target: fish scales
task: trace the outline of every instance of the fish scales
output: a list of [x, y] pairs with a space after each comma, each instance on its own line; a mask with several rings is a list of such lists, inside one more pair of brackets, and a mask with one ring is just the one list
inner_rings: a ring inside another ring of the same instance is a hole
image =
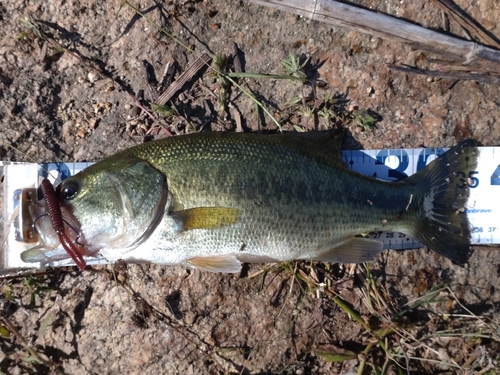
[[[466, 145], [457, 148], [435, 167], [426, 168], [421, 174], [399, 182], [386, 182], [355, 173], [344, 166], [338, 155], [341, 136], [330, 133], [319, 133], [315, 135], [265, 135], [234, 133], [200, 133], [192, 135], [173, 137], [143, 144], [121, 152], [92, 166], [61, 184], [59, 190], [63, 206], [68, 205], [79, 222], [83, 241], [92, 253], [109, 242], [124, 248], [140, 245], [155, 249], [163, 263], [183, 263], [211, 271], [236, 272], [242, 261], [262, 262], [301, 259], [349, 262], [371, 260], [381, 249], [381, 242], [358, 237], [365, 233], [381, 230], [402, 232], [414, 235], [459, 263], [463, 262], [468, 229], [466, 217], [456, 224], [439, 224], [440, 217], [466, 204], [467, 190], [459, 191], [453, 169], [464, 169], [464, 151], [467, 155], [469, 167], [473, 168], [473, 147]], [[431, 234], [443, 230], [466, 239], [453, 244], [462, 254], [455, 256], [455, 249], [447, 250], [440, 249], [442, 238]], [[440, 204], [446, 203], [445, 211], [434, 212], [433, 200], [436, 193], [442, 194]], [[75, 185], [78, 191], [72, 196], [67, 196], [65, 189]], [[105, 200], [117, 194], [116, 205]], [[127, 216], [131, 218], [124, 224], [114, 225]], [[423, 229], [432, 232], [427, 238], [420, 233]], [[109, 228], [96, 228], [106, 222]], [[128, 178], [122, 179], [128, 167]], [[164, 199], [157, 198], [165, 190]], [[129, 230], [137, 222], [136, 228]]]

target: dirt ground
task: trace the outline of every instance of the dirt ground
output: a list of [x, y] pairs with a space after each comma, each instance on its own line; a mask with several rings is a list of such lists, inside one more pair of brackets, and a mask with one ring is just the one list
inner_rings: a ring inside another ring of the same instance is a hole
[[[425, 250], [385, 253], [367, 268], [299, 262], [276, 265], [249, 265], [241, 275], [212, 274], [189, 269], [145, 264], [90, 267], [82, 273], [75, 268], [47, 269], [36, 277], [1, 280], [0, 372], [10, 374], [42, 373], [91, 374], [345, 374], [354, 366], [363, 373], [392, 374], [420, 373], [499, 374], [500, 252], [495, 248], [477, 247], [468, 265], [462, 268]], [[145, 106], [203, 53], [232, 55], [234, 41], [239, 47], [244, 72], [281, 73], [281, 62], [291, 54], [312, 58], [310, 72], [317, 72], [317, 97], [341, 96], [347, 100], [342, 110], [352, 114], [354, 110], [369, 111], [378, 121], [375, 129], [364, 131], [353, 121], [348, 121], [345, 148], [449, 147], [466, 138], [474, 138], [487, 147], [500, 145], [500, 86], [465, 80], [444, 80], [392, 70], [389, 64], [429, 67], [428, 60], [439, 56], [372, 36], [311, 21], [301, 17], [239, 1], [144, 1], [133, 3], [155, 26], [119, 0], [101, 1], [83, 0], [51, 1], [8, 0], [0, 2], [0, 142], [16, 147], [22, 154], [0, 146], [2, 160], [71, 161], [94, 161], [149, 139], [201, 130], [223, 131], [273, 129], [273, 122], [234, 86], [223, 107], [215, 97], [223, 89], [208, 72], [192, 80], [173, 97], [177, 113], [154, 122], [137, 108], [134, 99], [142, 89]], [[239, 81], [278, 118], [288, 115], [286, 103], [302, 94], [302, 86], [289, 80], [248, 79]], [[444, 17], [432, 1], [362, 1], [358, 3], [441, 31]], [[455, 2], [495, 37], [500, 39], [500, 4], [495, 0]], [[284, 129], [325, 127], [323, 120], [291, 112]], [[458, 34], [463, 32], [450, 20], [450, 30]], [[180, 41], [171, 40], [157, 25]], [[27, 349], [21, 338], [40, 356]], [[35, 31], [27, 21], [39, 26]]]

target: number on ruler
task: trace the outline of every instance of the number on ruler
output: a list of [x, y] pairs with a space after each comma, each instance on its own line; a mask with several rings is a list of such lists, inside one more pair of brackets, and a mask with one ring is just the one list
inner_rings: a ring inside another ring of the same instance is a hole
[[[405, 150], [382, 150], [378, 152], [376, 159], [376, 164], [385, 164], [388, 157], [396, 157], [399, 162], [398, 168], [389, 169], [388, 173], [388, 177], [393, 178], [400, 180], [405, 178], [408, 176], [405, 172], [409, 165], [409, 156]], [[423, 149], [420, 153], [418, 158], [416, 171], [418, 172], [430, 163], [431, 161], [440, 156], [444, 153], [444, 149], [440, 148], [433, 148], [429, 149]]]
[[491, 176], [491, 185], [500, 185], [500, 166], [499, 164]]
[[462, 189], [468, 186], [471, 188], [476, 188], [479, 184], [479, 180], [475, 175], [479, 173], [476, 171], [469, 171], [467, 178], [465, 172], [461, 171], [459, 171], [455, 173], [459, 178], [459, 183], [458, 181], [457, 187]]
[[409, 165], [409, 158], [407, 152], [403, 150], [382, 150], [377, 153], [376, 159], [376, 164], [385, 164], [386, 160], [389, 156], [394, 156], [398, 159], [399, 163], [398, 167], [394, 169], [388, 169], [388, 177], [393, 178], [400, 180], [408, 177], [405, 171]]

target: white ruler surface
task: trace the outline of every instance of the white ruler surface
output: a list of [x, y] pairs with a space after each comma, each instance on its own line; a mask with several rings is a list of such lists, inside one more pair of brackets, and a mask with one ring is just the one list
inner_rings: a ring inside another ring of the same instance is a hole
[[[1, 172], [4, 179], [4, 201], [3, 214], [5, 226], [11, 226], [0, 250], [0, 274], [10, 270], [36, 267], [36, 265], [22, 262], [19, 254], [30, 246], [14, 239], [12, 218], [16, 205], [16, 197], [22, 188], [37, 187], [41, 178], [46, 177], [53, 182], [55, 177], [59, 181], [82, 170], [93, 163], [52, 163], [44, 164], [0, 162]], [[500, 196], [500, 147], [479, 147], [478, 168], [463, 178], [470, 188], [470, 195], [467, 212], [471, 225], [471, 244], [500, 244], [500, 199], [496, 198]], [[385, 180], [399, 180], [416, 173], [447, 150], [446, 148], [431, 148], [429, 149], [401, 149], [342, 151], [342, 159], [349, 168], [363, 174]], [[419, 242], [403, 233], [383, 232], [370, 233], [370, 237], [382, 241], [386, 249], [402, 250], [423, 247]], [[72, 265], [71, 259], [49, 263], [53, 266]], [[88, 264], [102, 264], [107, 263], [102, 259], [88, 258]]]

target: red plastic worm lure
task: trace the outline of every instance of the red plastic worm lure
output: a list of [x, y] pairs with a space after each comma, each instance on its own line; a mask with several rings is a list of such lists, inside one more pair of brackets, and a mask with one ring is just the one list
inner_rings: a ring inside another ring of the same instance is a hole
[[48, 179], [43, 179], [41, 183], [41, 188], [47, 207], [48, 213], [51, 219], [52, 225], [58, 236], [59, 240], [66, 251], [71, 257], [82, 272], [85, 269], [86, 263], [82, 255], [78, 251], [74, 243], [69, 239], [64, 230], [64, 223], [61, 211], [54, 187]]

